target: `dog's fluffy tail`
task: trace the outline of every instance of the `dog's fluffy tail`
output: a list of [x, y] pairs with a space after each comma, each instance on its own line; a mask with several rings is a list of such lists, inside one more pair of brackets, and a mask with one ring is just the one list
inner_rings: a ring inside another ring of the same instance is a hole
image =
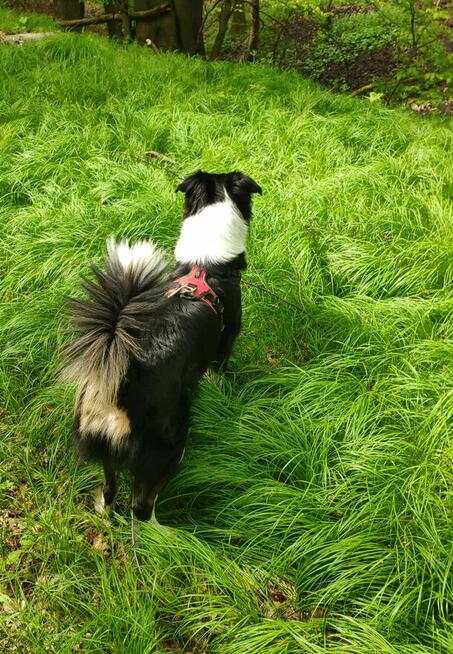
[[139, 353], [141, 340], [150, 308], [153, 303], [153, 291], [163, 280], [167, 265], [164, 255], [150, 241], [141, 241], [130, 246], [126, 240], [117, 244], [113, 238], [107, 241], [105, 270], [92, 266], [93, 280], [84, 279], [83, 287], [89, 299], [83, 300], [70, 298], [69, 303], [76, 340], [64, 349], [64, 379], [78, 383], [79, 395], [88, 387], [102, 389], [102, 403], [114, 404], [120, 384], [126, 374], [131, 358]]

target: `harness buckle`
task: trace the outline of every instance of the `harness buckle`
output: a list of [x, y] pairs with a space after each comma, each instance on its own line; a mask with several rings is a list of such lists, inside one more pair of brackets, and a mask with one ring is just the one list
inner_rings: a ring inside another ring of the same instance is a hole
[[212, 311], [219, 317], [220, 323], [220, 329], [224, 330], [224, 324], [223, 317], [224, 307], [219, 297], [207, 283], [206, 280], [207, 271], [196, 265], [194, 265], [188, 274], [174, 280], [172, 287], [166, 291], [167, 297], [172, 297], [179, 294], [182, 298], [190, 300], [199, 300], [207, 304]]

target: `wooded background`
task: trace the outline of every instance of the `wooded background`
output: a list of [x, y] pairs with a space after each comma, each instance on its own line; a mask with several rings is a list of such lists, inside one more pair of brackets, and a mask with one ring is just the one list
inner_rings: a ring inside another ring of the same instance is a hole
[[293, 69], [337, 91], [362, 95], [372, 93], [371, 100], [382, 99], [390, 103], [404, 103], [423, 115], [432, 112], [451, 113], [453, 106], [450, 91], [453, 81], [453, 2], [449, 0], [325, 0], [35, 0], [7, 0], [0, 3], [20, 10], [37, 11], [52, 15], [62, 29], [70, 31], [93, 30], [127, 41], [135, 40], [147, 46], [154, 52], [177, 51], [209, 58], [237, 61], [258, 61]]

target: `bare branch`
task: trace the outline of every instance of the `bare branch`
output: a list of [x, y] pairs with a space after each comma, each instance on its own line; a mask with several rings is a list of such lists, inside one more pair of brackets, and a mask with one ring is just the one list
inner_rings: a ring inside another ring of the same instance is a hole
[[[59, 21], [59, 24], [63, 27], [81, 26], [99, 24], [111, 21], [123, 21], [124, 17], [124, 12], [122, 13], [113, 13], [73, 20]], [[133, 20], [142, 18], [148, 20], [152, 20], [161, 16], [162, 15], [171, 11], [171, 6], [168, 4], [163, 4], [152, 9], [141, 11], [132, 12], [128, 17]]]

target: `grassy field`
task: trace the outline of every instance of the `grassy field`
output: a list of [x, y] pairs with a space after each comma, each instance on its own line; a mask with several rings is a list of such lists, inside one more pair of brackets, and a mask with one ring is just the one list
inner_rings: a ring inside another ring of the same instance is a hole
[[[275, 654], [375, 654], [451, 652], [452, 532], [453, 301], [451, 195], [451, 132], [445, 124], [386, 109], [377, 103], [334, 96], [293, 74], [258, 66], [209, 63], [112, 44], [99, 38], [65, 34], [32, 45], [0, 47], [0, 316], [1, 471], [0, 652], [110, 653]], [[99, 468], [75, 466], [70, 443], [73, 391], [56, 383], [57, 350], [65, 338], [64, 295], [74, 293], [90, 259], [101, 260], [106, 236], [151, 237], [170, 251], [177, 239], [183, 199], [173, 191], [179, 179], [199, 167], [216, 172], [240, 168], [263, 185], [263, 197], [256, 200], [245, 281], [263, 285], [297, 306], [286, 305], [256, 287], [244, 287], [244, 325], [228, 376], [203, 382], [196, 405], [188, 452], [178, 474], [160, 498], [156, 514], [163, 526], [144, 525], [139, 550], [131, 544], [129, 481], [124, 479], [116, 514], [108, 521], [92, 513], [92, 493], [102, 480]], [[174, 158], [175, 164], [145, 158], [150, 148]]]

